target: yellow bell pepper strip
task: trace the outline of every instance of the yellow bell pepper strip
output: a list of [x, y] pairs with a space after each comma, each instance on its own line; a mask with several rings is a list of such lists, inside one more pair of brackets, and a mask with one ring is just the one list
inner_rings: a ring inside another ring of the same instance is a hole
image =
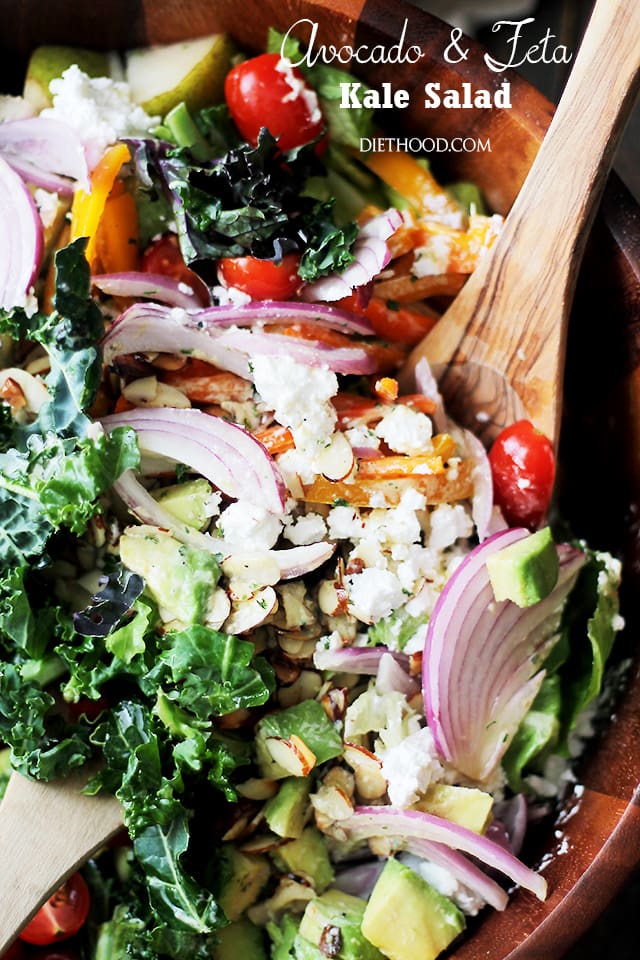
[[390, 152], [373, 152], [361, 157], [364, 164], [410, 203], [419, 215], [444, 216], [460, 214], [460, 207], [438, 183], [432, 174], [407, 153], [394, 151]]
[[127, 145], [119, 143], [109, 148], [92, 172], [89, 192], [82, 189], [77, 190], [74, 196], [71, 213], [71, 240], [86, 236], [88, 240], [85, 256], [91, 265], [96, 256], [96, 236], [105, 205], [122, 165], [130, 159], [130, 153]]
[[102, 271], [106, 273], [117, 273], [137, 270], [139, 266], [139, 228], [137, 207], [133, 195], [125, 190], [116, 191], [117, 181], [104, 205], [104, 209], [97, 228], [95, 247]]

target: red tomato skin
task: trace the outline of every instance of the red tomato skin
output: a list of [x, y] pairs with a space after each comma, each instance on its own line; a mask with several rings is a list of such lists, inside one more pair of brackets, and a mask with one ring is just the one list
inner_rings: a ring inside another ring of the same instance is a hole
[[22, 960], [25, 956], [24, 948], [19, 940], [16, 940], [1, 957], [0, 960]]
[[86, 883], [81, 874], [77, 873], [71, 876], [49, 899], [40, 909], [19, 935], [22, 941], [39, 946], [46, 946], [69, 938], [80, 930], [88, 915], [90, 904], [90, 894]]
[[534, 427], [530, 421], [521, 420], [504, 429], [497, 437], [489, 453], [494, 487], [494, 503], [499, 506], [509, 526], [524, 526], [534, 531], [545, 517], [551, 497], [555, 476], [555, 458], [552, 445], [549, 439]]
[[[257, 144], [260, 129], [265, 126], [278, 141], [279, 147], [285, 151], [309, 142], [322, 134], [325, 127], [325, 118], [312, 115], [307, 98], [301, 94], [291, 99], [292, 89], [287, 81], [286, 74], [276, 69], [281, 57], [276, 53], [266, 53], [238, 64], [227, 75], [225, 82], [225, 98], [235, 124], [243, 137], [251, 144]], [[302, 83], [309, 92], [313, 92], [298, 69], [293, 66], [292, 73], [294, 78]]]
[[284, 256], [279, 263], [269, 260], [264, 260], [249, 256], [229, 258], [221, 258], [218, 262], [218, 275], [225, 287], [233, 287], [245, 293], [254, 300], [285, 300], [294, 295], [301, 284], [301, 280], [297, 272], [301, 257], [295, 252]]
[[196, 294], [199, 294], [202, 282], [198, 275], [187, 266], [180, 251], [177, 237], [173, 234], [166, 234], [158, 239], [151, 242], [142, 255], [141, 268], [145, 272], [163, 275], [186, 284], [192, 288]]

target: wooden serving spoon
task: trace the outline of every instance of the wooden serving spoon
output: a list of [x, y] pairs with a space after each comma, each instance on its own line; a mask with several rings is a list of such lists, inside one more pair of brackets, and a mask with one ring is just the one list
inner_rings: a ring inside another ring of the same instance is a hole
[[86, 773], [74, 774], [64, 780], [47, 783], [33, 781], [13, 773], [0, 809], [0, 956], [48, 897], [89, 857], [122, 828], [122, 808], [113, 796], [87, 797], [80, 792], [87, 780]]
[[[640, 60], [640, 5], [637, 0], [600, 0], [592, 17], [564, 95], [530, 173], [499, 238], [440, 323], [412, 355], [403, 377], [408, 380], [417, 361], [426, 354], [434, 366], [443, 365], [441, 381], [451, 415], [478, 431], [487, 415], [491, 434], [525, 413], [556, 442], [558, 433], [567, 316], [587, 231], [622, 129], [636, 93]], [[41, 904], [76, 868], [121, 828], [121, 806], [111, 797], [86, 797], [81, 794], [83, 779], [78, 775], [52, 784], [34, 783], [14, 774], [0, 809], [0, 956]]]
[[440, 384], [449, 415], [489, 443], [504, 426], [526, 416], [558, 447], [566, 337], [569, 314], [579, 267], [590, 226], [612, 162], [613, 155], [634, 102], [640, 79], [640, 2], [636, 0], [599, 0], [595, 7], [561, 101], [524, 184], [506, 220], [504, 230], [437, 325], [414, 350], [403, 373], [404, 387], [412, 384], [415, 365], [423, 357], [427, 357]]

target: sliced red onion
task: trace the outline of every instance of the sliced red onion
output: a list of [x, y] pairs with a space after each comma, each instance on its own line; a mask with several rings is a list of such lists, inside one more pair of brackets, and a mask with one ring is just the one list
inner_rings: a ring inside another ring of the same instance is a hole
[[389, 261], [390, 255], [386, 241], [398, 228], [403, 222], [401, 213], [392, 208], [370, 220], [360, 229], [353, 248], [354, 261], [340, 273], [333, 273], [309, 284], [302, 289], [302, 298], [308, 301], [319, 300], [334, 301], [350, 295], [353, 289], [366, 285], [383, 270]]
[[333, 885], [345, 893], [364, 899], [368, 899], [373, 888], [384, 867], [384, 860], [377, 860], [361, 863], [341, 870], [336, 875]]
[[206, 310], [199, 314], [151, 303], [139, 303], [129, 308], [114, 323], [103, 340], [104, 362], [109, 365], [120, 355], [153, 351], [192, 355], [211, 363], [220, 369], [229, 371], [251, 380], [250, 357], [270, 354], [290, 356], [302, 364], [327, 367], [337, 372], [358, 374], [373, 372], [375, 365], [363, 349], [355, 348], [334, 348], [321, 343], [273, 334], [255, 333], [235, 328], [225, 329], [201, 319]]
[[439, 753], [458, 770], [473, 780], [481, 782], [487, 779], [500, 761], [521, 721], [528, 710], [544, 677], [544, 671], [539, 669], [554, 642], [559, 612], [586, 558], [582, 552], [566, 545], [558, 546], [560, 570], [556, 587], [543, 601], [523, 609], [510, 601], [496, 603], [486, 567], [486, 557], [530, 535], [526, 529], [514, 528], [496, 533], [468, 554], [449, 579], [437, 601], [427, 628], [423, 660], [423, 691], [426, 717]]
[[419, 692], [418, 684], [414, 681], [392, 655], [387, 652], [381, 657], [376, 678], [376, 690], [382, 694], [389, 692], [399, 692], [410, 698]]
[[232, 349], [239, 350], [249, 357], [256, 356], [286, 356], [306, 366], [327, 368], [337, 373], [361, 375], [375, 372], [377, 366], [375, 360], [362, 349], [355, 347], [336, 348], [319, 341], [314, 341], [271, 333], [263, 333], [231, 328], [219, 337], [218, 343]]
[[317, 669], [338, 672], [349, 672], [359, 674], [375, 676], [378, 672], [381, 660], [386, 654], [409, 673], [409, 657], [401, 652], [391, 651], [386, 647], [382, 646], [375, 647], [347, 647], [335, 649], [318, 649], [314, 654], [314, 663]]
[[75, 131], [66, 124], [58, 120], [38, 116], [30, 118], [11, 121], [0, 124], [0, 154], [24, 179], [50, 190], [71, 194], [74, 189], [74, 181], [85, 187], [88, 181], [88, 167], [83, 147]]
[[340, 828], [346, 832], [348, 837], [355, 839], [363, 839], [375, 837], [396, 837], [407, 842], [418, 840], [440, 843], [449, 848], [464, 852], [501, 872], [522, 887], [532, 892], [541, 900], [545, 900], [547, 889], [546, 880], [491, 840], [466, 828], [445, 819], [418, 811], [401, 809], [388, 806], [357, 807], [351, 817], [340, 821]]
[[371, 446], [364, 446], [358, 445], [352, 447], [355, 458], [367, 460], [378, 459], [384, 456], [383, 452], [379, 448]]
[[487, 903], [499, 911], [503, 911], [508, 903], [508, 896], [505, 890], [482, 870], [463, 855], [445, 844], [416, 838], [407, 840], [406, 850], [414, 855], [431, 861], [435, 864], [447, 870], [461, 883], [469, 888]]
[[[180, 521], [152, 497], [138, 481], [133, 471], [129, 470], [122, 474], [114, 485], [114, 490], [133, 514], [143, 523], [168, 531], [178, 541], [196, 549], [207, 551], [225, 560], [237, 553], [237, 548], [222, 539], [204, 534]], [[271, 550], [252, 553], [252, 560], [257, 563], [262, 559], [276, 562], [280, 580], [297, 578], [318, 568], [334, 553], [335, 545], [328, 542], [320, 542], [306, 546], [280, 550]]]
[[141, 297], [189, 310], [201, 310], [202, 302], [193, 289], [185, 283], [162, 274], [154, 274], [141, 271], [131, 271], [119, 273], [96, 275], [92, 277], [92, 284], [105, 293], [112, 296], [133, 297]]
[[25, 183], [6, 161], [0, 158], [0, 263], [0, 307], [7, 309], [24, 304], [26, 296], [39, 271], [43, 248], [42, 224], [32, 197]]
[[141, 449], [150, 453], [170, 458], [191, 467], [229, 496], [258, 504], [277, 515], [284, 511], [286, 488], [277, 466], [262, 444], [240, 426], [193, 409], [148, 408], [134, 410], [109, 416], [102, 420], [103, 427], [109, 432], [119, 426], [130, 426], [136, 430]]
[[449, 420], [445, 412], [443, 399], [438, 387], [438, 385], [427, 359], [423, 357], [416, 366], [414, 372], [416, 388], [417, 392], [422, 394], [426, 397], [434, 402], [436, 409], [431, 415], [436, 431], [439, 433], [447, 432], [449, 428]]
[[102, 341], [104, 362], [110, 366], [118, 356], [135, 353], [158, 352], [192, 355], [209, 362], [221, 369], [230, 371], [249, 380], [250, 375], [247, 356], [239, 351], [226, 349], [219, 344], [219, 332], [206, 333], [193, 315], [180, 308], [169, 308], [160, 304], [138, 303], [123, 312], [113, 324]]
[[471, 432], [463, 429], [462, 433], [466, 450], [466, 457], [473, 462], [472, 478], [473, 484], [472, 515], [480, 543], [487, 537], [492, 520], [493, 508], [493, 484], [491, 468], [485, 448], [481, 441]]
[[369, 320], [365, 317], [323, 304], [302, 303], [294, 301], [253, 301], [239, 306], [217, 306], [206, 308], [199, 318], [203, 323], [218, 326], [228, 326], [232, 325], [243, 327], [258, 324], [285, 323], [290, 324], [301, 323], [316, 324], [322, 327], [345, 333], [354, 333], [364, 335], [373, 335], [374, 331]]
[[502, 823], [507, 834], [511, 850], [517, 857], [522, 847], [527, 827], [528, 819], [528, 806], [525, 796], [520, 793], [506, 800], [495, 803], [493, 810], [496, 821]]

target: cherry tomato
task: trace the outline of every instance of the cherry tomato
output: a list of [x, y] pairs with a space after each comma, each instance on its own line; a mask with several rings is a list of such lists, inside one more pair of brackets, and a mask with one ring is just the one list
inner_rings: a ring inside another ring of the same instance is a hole
[[68, 938], [80, 930], [88, 915], [90, 903], [90, 895], [86, 882], [80, 874], [76, 873], [69, 878], [49, 899], [40, 909], [19, 935], [20, 939], [33, 945], [49, 945]]
[[2, 956], [0, 960], [22, 960], [25, 956], [24, 948], [23, 947], [19, 940], [14, 942]]
[[494, 502], [500, 507], [508, 524], [512, 526], [522, 525], [534, 530], [540, 523], [547, 511], [552, 492], [555, 475], [555, 460], [552, 445], [548, 438], [534, 427], [530, 421], [521, 420], [504, 429], [495, 440], [489, 454], [494, 486]]
[[198, 291], [202, 282], [198, 276], [186, 265], [179, 248], [177, 237], [172, 234], [167, 234], [152, 242], [143, 253], [141, 264], [142, 270], [151, 273], [164, 275], [186, 284]]
[[218, 273], [223, 285], [241, 290], [255, 300], [285, 300], [292, 296], [301, 284], [297, 271], [301, 257], [295, 253], [284, 255], [280, 262], [255, 258], [250, 256], [229, 258], [223, 258], [218, 261]]
[[326, 124], [318, 107], [315, 92], [307, 85], [301, 72], [295, 67], [278, 69], [281, 59], [278, 53], [268, 53], [248, 60], [235, 66], [227, 75], [225, 82], [225, 97], [232, 117], [242, 136], [250, 143], [256, 145], [261, 127], [266, 127], [272, 135], [277, 138], [281, 149], [285, 151], [309, 142], [321, 134]]

